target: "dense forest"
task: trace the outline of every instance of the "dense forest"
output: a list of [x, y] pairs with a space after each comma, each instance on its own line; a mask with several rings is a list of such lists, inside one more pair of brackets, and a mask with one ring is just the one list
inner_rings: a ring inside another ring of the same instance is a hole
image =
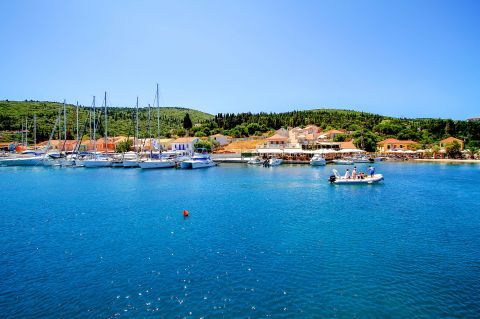
[[[37, 141], [48, 140], [49, 136], [60, 113], [63, 117], [63, 104], [55, 102], [23, 101], [0, 101], [0, 141], [6, 141], [19, 140], [20, 135], [15, 132], [19, 132], [27, 119], [29, 131], [33, 132], [33, 118], [35, 113], [37, 127]], [[184, 116], [188, 113], [194, 125], [213, 119], [212, 115], [191, 109], [171, 107], [162, 107], [160, 111], [160, 127], [162, 136], [181, 135], [185, 134], [183, 127]], [[108, 136], [133, 135], [135, 128], [135, 108], [129, 107], [108, 107]], [[149, 107], [140, 107], [139, 112], [139, 137], [148, 137], [150, 131], [153, 136], [157, 136], [157, 108], [150, 108], [150, 122], [148, 121]], [[80, 131], [89, 134], [90, 118], [93, 114], [91, 106], [79, 106], [79, 123]], [[66, 104], [67, 120], [67, 139], [74, 139], [76, 132], [76, 114], [74, 105]], [[97, 105], [95, 113], [98, 136], [102, 136], [104, 131], [104, 108]], [[59, 125], [63, 125], [63, 118]], [[31, 133], [29, 139], [33, 138]]]
[[[377, 142], [388, 137], [414, 140], [419, 142], [420, 147], [426, 147], [448, 136], [453, 136], [464, 140], [467, 148], [476, 149], [480, 148], [480, 122], [458, 121], [447, 119], [435, 119], [431, 118], [419, 119], [396, 118], [361, 112], [344, 110], [322, 109], [281, 113], [254, 113], [222, 114], [212, 115], [191, 109], [162, 107], [160, 111], [161, 136], [181, 136], [185, 134], [185, 116], [188, 112], [193, 126], [190, 130], [190, 135], [207, 136], [217, 133], [239, 137], [267, 134], [282, 127], [293, 127], [314, 124], [325, 130], [332, 129], [342, 129], [348, 132], [345, 136], [340, 136], [339, 140], [352, 139], [357, 146], [367, 150], [374, 150]], [[33, 115], [36, 114], [37, 126], [37, 140], [47, 140], [62, 107], [62, 103], [30, 101], [0, 101], [0, 139], [4, 141], [19, 140], [18, 132], [27, 117], [30, 129], [33, 122]], [[108, 107], [108, 136], [133, 135], [135, 119], [135, 108], [119, 107]], [[155, 137], [157, 130], [157, 109], [152, 107], [150, 126], [148, 119], [149, 109], [144, 107], [139, 109], [140, 137], [148, 137], [150, 130]], [[68, 104], [67, 109], [67, 138], [74, 138], [75, 130], [75, 106]], [[85, 134], [88, 134], [89, 113], [90, 107], [81, 106], [79, 114], [81, 132], [86, 126]], [[95, 110], [99, 135], [103, 135], [104, 123], [104, 110], [100, 107]]]

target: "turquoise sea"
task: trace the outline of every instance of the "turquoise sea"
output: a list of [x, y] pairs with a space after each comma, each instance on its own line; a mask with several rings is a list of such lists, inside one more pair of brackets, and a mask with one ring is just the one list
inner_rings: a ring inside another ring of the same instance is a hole
[[[478, 318], [480, 314], [480, 166], [407, 163], [380, 163], [376, 171], [385, 175], [384, 184], [332, 186], [326, 181], [333, 167], [285, 166], [268, 168], [231, 164], [203, 170], [77, 169], [33, 167], [0, 167], [0, 318], [267, 318]], [[183, 219], [182, 209], [190, 211], [190, 217]], [[346, 167], [337, 167], [342, 173]]]

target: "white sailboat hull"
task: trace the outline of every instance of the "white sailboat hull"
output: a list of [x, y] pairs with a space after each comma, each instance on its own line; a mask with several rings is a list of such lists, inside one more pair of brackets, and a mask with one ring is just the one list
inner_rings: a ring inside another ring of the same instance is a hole
[[134, 168], [139, 167], [139, 161], [137, 160], [123, 160], [123, 162], [122, 163], [124, 168]]
[[148, 161], [143, 161], [138, 163], [139, 167], [143, 169], [153, 169], [168, 168], [172, 168], [176, 166], [176, 165], [175, 161], [163, 160], [146, 160]]
[[84, 162], [84, 166], [87, 168], [95, 168], [110, 167], [112, 166], [112, 162], [107, 160], [85, 160]]
[[75, 166], [75, 160], [69, 160], [63, 159], [65, 160], [59, 160], [61, 166], [66, 167], [71, 166]]
[[42, 165], [43, 158], [41, 157], [26, 157], [24, 158], [10, 158], [2, 160], [2, 164], [8, 166], [33, 166]]

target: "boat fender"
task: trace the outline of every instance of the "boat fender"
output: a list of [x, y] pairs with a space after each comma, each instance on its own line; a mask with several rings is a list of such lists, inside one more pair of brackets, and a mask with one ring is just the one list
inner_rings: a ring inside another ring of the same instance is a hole
[[183, 210], [183, 215], [184, 217], [188, 217], [189, 216], [189, 212], [187, 210]]
[[331, 175], [329, 178], [329, 182], [332, 183], [334, 183], [336, 180], [336, 176], [335, 175]]

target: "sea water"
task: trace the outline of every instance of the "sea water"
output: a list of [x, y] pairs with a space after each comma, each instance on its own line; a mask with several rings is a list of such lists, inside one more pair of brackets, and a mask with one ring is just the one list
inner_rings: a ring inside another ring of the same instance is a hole
[[[82, 168], [0, 167], [0, 316], [4, 318], [138, 318], [142, 317], [179, 318], [313, 318], [435, 318], [444, 317], [479, 318], [480, 311], [480, 166], [407, 163], [381, 163], [375, 165], [378, 173], [384, 174], [386, 181], [376, 185], [331, 185], [327, 181], [333, 167], [343, 173], [347, 166], [312, 167], [304, 165], [265, 168], [228, 164], [201, 170], [86, 169]], [[187, 219], [182, 214], [184, 208], [191, 213]], [[358, 165], [360, 171], [367, 167]]]

